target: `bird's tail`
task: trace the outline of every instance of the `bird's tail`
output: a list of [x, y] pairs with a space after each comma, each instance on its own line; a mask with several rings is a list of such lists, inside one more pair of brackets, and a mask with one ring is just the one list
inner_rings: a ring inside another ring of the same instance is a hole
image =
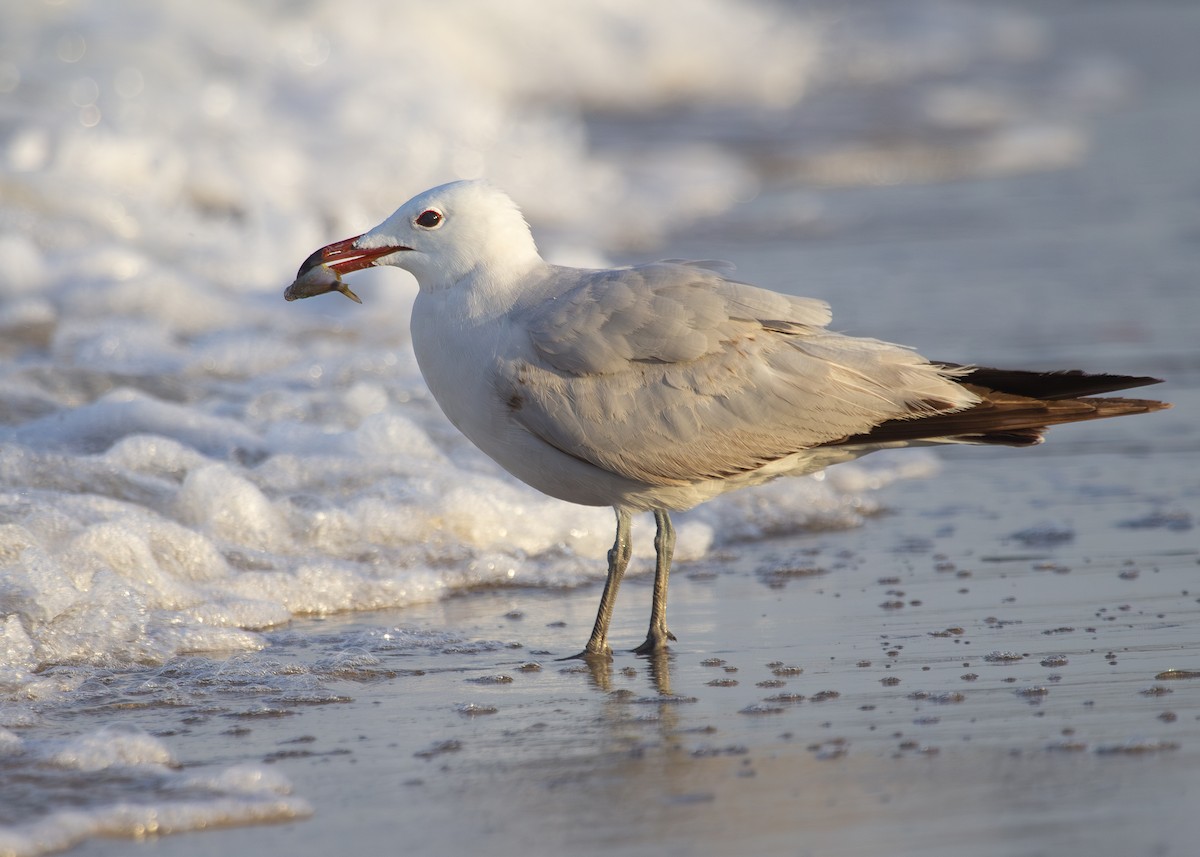
[[941, 442], [1031, 446], [1042, 442], [1044, 433], [1051, 425], [1151, 412], [1167, 408], [1171, 405], [1160, 401], [1114, 397], [1099, 397], [1095, 395], [1159, 383], [1157, 378], [1103, 374], [1088, 374], [1078, 370], [1047, 372], [968, 367], [947, 363], [937, 363], [947, 369], [962, 373], [955, 379], [981, 399], [979, 403], [965, 410], [885, 421], [868, 432], [841, 439], [827, 445], [887, 444], [905, 442]]

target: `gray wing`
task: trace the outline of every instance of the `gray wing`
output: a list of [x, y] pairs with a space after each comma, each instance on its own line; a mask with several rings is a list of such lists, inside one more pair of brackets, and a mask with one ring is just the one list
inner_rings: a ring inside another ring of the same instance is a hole
[[523, 320], [530, 341], [525, 356], [500, 363], [496, 385], [517, 421], [533, 434], [566, 453], [631, 479], [657, 485], [689, 483], [751, 471], [796, 452], [866, 431], [883, 421], [963, 408], [978, 400], [952, 380], [955, 371], [932, 365], [908, 349], [875, 340], [850, 337], [825, 331], [831, 313], [822, 301], [788, 296], [723, 278], [705, 265], [658, 263], [627, 269], [586, 273], [572, 289], [529, 310]]

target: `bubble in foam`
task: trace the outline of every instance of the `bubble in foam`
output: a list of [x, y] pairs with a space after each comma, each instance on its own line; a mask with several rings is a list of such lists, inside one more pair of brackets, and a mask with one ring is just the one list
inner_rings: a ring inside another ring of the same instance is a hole
[[[221, 595], [212, 600], [205, 601], [188, 608], [182, 612], [202, 627], [196, 630], [208, 632], [224, 629], [260, 630], [284, 624], [292, 616], [284, 605], [276, 601], [260, 598], [235, 597]], [[231, 639], [249, 638], [255, 641], [258, 647], [262, 645], [261, 638], [256, 635], [238, 634]], [[244, 648], [239, 646], [215, 646], [212, 648]], [[193, 646], [192, 650], [204, 650], [206, 646]]]
[[346, 450], [367, 459], [389, 456], [407, 456], [429, 463], [439, 462], [444, 457], [440, 450], [431, 442], [428, 432], [410, 419], [398, 413], [368, 415], [357, 430], [345, 436], [343, 443]]
[[287, 777], [276, 771], [265, 769], [259, 766], [242, 764], [232, 766], [214, 774], [191, 776], [188, 781], [191, 785], [216, 791], [231, 792], [244, 794], [283, 795], [292, 794], [292, 786]]
[[[167, 401], [132, 387], [118, 387], [88, 404], [75, 407], [24, 423], [13, 432], [13, 438], [32, 450], [64, 450], [83, 453], [102, 453], [118, 441], [132, 435], [157, 435], [175, 439], [207, 454], [226, 457], [241, 449], [255, 449], [259, 443], [257, 436], [241, 422], [208, 414], [180, 403]], [[65, 379], [76, 380], [68, 371]]]
[[258, 487], [223, 464], [211, 464], [189, 472], [176, 496], [175, 509], [181, 519], [203, 529], [218, 538], [254, 549], [272, 551], [285, 549], [289, 541], [289, 534], [283, 516]]
[[67, 741], [49, 760], [59, 767], [91, 772], [117, 767], [138, 766], [155, 766], [170, 767], [176, 764], [165, 744], [134, 725], [114, 724], [103, 727], [96, 731]]
[[369, 415], [381, 413], [387, 408], [389, 399], [387, 389], [382, 385], [377, 383], [364, 381], [357, 381], [345, 393], [342, 398], [347, 407], [352, 411], [364, 417]]
[[0, 682], [19, 680], [24, 672], [34, 669], [36, 665], [34, 644], [23, 624], [19, 615], [14, 613], [6, 617], [0, 627]]
[[[13, 798], [36, 810], [0, 822], [0, 853], [20, 857], [62, 850], [95, 836], [140, 838], [152, 834], [168, 834], [213, 827], [287, 820], [311, 815], [312, 807], [302, 799], [293, 797], [291, 784], [280, 772], [242, 764], [211, 773], [190, 774], [181, 770], [162, 741], [132, 726], [111, 725], [67, 741], [22, 741], [0, 728], [0, 754], [14, 745], [17, 752], [6, 760], [8, 776], [0, 781], [0, 805]], [[96, 787], [96, 774], [111, 771], [119, 780], [119, 790]]]
[[148, 475], [179, 480], [190, 470], [199, 466], [206, 461], [205, 457], [194, 449], [171, 438], [155, 435], [134, 435], [117, 440], [104, 455], [104, 460], [117, 467]]
[[90, 526], [75, 539], [64, 556], [64, 562], [111, 571], [133, 584], [146, 599], [149, 606], [174, 609], [191, 602], [194, 597], [191, 589], [182, 581], [162, 569], [155, 554], [147, 540], [125, 521], [118, 520]]

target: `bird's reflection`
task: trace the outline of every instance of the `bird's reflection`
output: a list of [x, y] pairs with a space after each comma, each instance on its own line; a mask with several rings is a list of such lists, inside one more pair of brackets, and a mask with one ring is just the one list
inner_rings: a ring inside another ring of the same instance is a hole
[[639, 659], [646, 663], [647, 671], [653, 685], [661, 697], [673, 695], [671, 684], [670, 668], [672, 657], [668, 652], [660, 650], [649, 654], [639, 656]]
[[[637, 661], [645, 665], [645, 671], [655, 692], [659, 695], [666, 697], [673, 696], [670, 671], [672, 656], [668, 651], [658, 651], [651, 653], [637, 656]], [[583, 658], [583, 662], [586, 666], [592, 686], [603, 694], [613, 692], [614, 665], [612, 660], [605, 658]], [[636, 668], [627, 667], [622, 671], [636, 674]]]

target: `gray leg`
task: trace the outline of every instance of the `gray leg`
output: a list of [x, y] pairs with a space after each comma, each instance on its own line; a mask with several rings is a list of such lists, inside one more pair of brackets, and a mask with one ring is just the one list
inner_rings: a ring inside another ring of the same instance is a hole
[[607, 641], [607, 635], [619, 586], [629, 563], [631, 554], [631, 541], [630, 536], [631, 514], [628, 510], [616, 509], [617, 524], [616, 535], [613, 547], [608, 554], [608, 574], [601, 598], [593, 631], [583, 651], [574, 657], [587, 659], [599, 657], [611, 660], [611, 650]]
[[675, 531], [666, 510], [655, 510], [657, 530], [655, 541], [656, 557], [656, 568], [653, 592], [650, 624], [646, 640], [633, 651], [638, 654], [650, 654], [662, 652], [666, 649], [668, 641], [674, 641], [676, 637], [668, 631], [666, 623], [666, 604], [670, 566], [675, 544]]

